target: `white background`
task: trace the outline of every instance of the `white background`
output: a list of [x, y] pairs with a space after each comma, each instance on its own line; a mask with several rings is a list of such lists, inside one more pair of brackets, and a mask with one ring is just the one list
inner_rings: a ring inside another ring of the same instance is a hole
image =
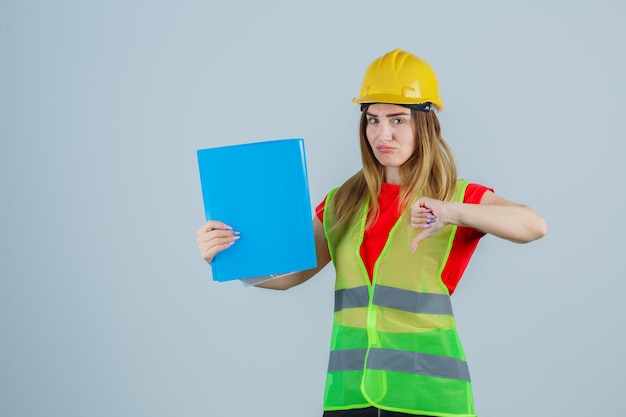
[[[548, 220], [549, 236], [530, 245], [516, 245], [490, 236], [485, 238], [452, 300], [473, 377], [477, 411], [483, 417], [622, 415], [625, 366], [624, 356], [623, 187], [626, 126], [624, 114], [626, 61], [624, 50], [626, 7], [623, 1], [395, 1], [56, 1], [1, 1], [0, 5], [0, 415], [9, 417], [134, 416], [320, 417], [331, 323], [333, 272], [329, 267], [311, 281], [285, 293], [243, 287], [240, 282], [214, 283], [196, 248], [195, 231], [204, 221], [195, 151], [200, 148], [281, 138], [304, 137], [313, 206], [359, 168], [358, 107], [349, 102], [357, 94], [365, 68], [374, 58], [399, 47], [425, 58], [437, 71], [446, 108], [440, 115], [444, 136], [457, 153], [461, 177], [491, 186], [502, 196], [534, 206]], [[262, 220], [267, 209], [250, 202], [250, 215]], [[278, 224], [267, 224], [268, 234], [289, 234]]]

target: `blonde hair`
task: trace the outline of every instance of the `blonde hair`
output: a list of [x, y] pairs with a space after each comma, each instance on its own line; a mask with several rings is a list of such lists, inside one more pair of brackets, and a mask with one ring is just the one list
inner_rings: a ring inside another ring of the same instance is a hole
[[[451, 199], [455, 190], [457, 173], [453, 152], [441, 135], [440, 123], [434, 110], [426, 112], [411, 109], [411, 119], [415, 133], [416, 148], [413, 154], [400, 168], [400, 182], [401, 180], [399, 214], [403, 213], [420, 195], [446, 201]], [[360, 123], [360, 145], [363, 168], [350, 178], [337, 190], [334, 201], [335, 213], [335, 227], [341, 226], [350, 221], [369, 198], [370, 210], [366, 226], [371, 225], [377, 218], [379, 213], [378, 200], [384, 178], [384, 168], [375, 157], [366, 136], [367, 119], [366, 111], [362, 111]]]

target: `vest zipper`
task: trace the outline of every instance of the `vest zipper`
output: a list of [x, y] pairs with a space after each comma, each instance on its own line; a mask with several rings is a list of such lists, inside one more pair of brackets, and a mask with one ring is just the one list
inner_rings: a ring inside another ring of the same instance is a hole
[[382, 410], [378, 409], [378, 417], [381, 417], [381, 411]]

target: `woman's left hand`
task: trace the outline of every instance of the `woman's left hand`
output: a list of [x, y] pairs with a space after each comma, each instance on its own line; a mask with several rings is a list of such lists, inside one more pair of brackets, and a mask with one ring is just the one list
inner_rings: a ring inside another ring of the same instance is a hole
[[456, 202], [446, 202], [425, 197], [421, 198], [411, 206], [411, 226], [417, 230], [423, 230], [412, 240], [412, 249], [414, 253], [419, 243], [431, 236], [449, 224], [465, 227], [470, 227], [489, 234], [518, 243], [526, 243], [542, 237], [547, 231], [545, 221], [535, 210], [528, 206], [515, 203], [498, 196], [491, 191], [486, 191], [481, 199], [480, 204], [471, 204]]
[[445, 202], [425, 197], [422, 197], [411, 206], [411, 225], [414, 230], [423, 230], [412, 240], [412, 252], [415, 252], [419, 243], [424, 240], [433, 235], [445, 225]]

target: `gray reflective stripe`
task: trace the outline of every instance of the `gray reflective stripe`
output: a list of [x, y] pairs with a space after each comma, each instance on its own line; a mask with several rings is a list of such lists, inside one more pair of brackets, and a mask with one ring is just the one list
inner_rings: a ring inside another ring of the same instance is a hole
[[381, 285], [376, 285], [373, 302], [376, 305], [421, 314], [430, 314], [453, 315], [452, 308], [449, 296], [445, 294], [423, 293], [395, 288]]
[[335, 350], [330, 352], [328, 371], [331, 372], [350, 371], [357, 370], [363, 370], [367, 349], [352, 349], [350, 350]]
[[337, 290], [335, 292], [335, 311], [339, 311], [348, 308], [367, 307], [369, 299], [368, 290], [367, 286], [366, 286]]
[[[469, 370], [466, 362], [455, 358], [421, 353], [387, 349], [372, 348], [367, 359], [367, 369], [401, 372], [460, 380], [470, 382]], [[333, 372], [363, 370], [367, 349], [351, 349], [330, 351], [328, 371]]]
[[367, 368], [372, 369], [404, 372], [466, 381], [470, 381], [469, 369], [466, 362], [455, 358], [420, 353], [386, 349], [379, 349], [371, 348], [368, 358]]
[[[376, 285], [373, 301], [374, 305], [420, 314], [430, 314], [453, 315], [452, 307], [449, 296], [445, 294], [423, 293], [380, 285]], [[353, 288], [337, 290], [335, 292], [335, 311], [340, 311], [347, 308], [367, 307], [369, 298], [367, 285]]]

